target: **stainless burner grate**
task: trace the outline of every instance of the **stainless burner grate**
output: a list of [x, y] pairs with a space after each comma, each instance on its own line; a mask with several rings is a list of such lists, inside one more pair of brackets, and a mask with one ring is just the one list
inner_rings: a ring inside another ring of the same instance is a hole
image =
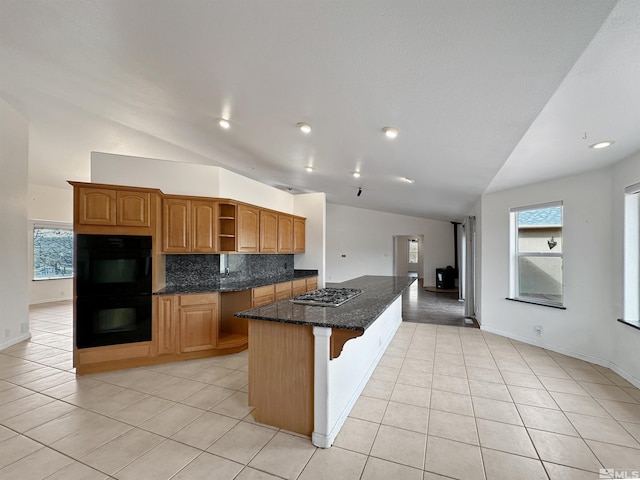
[[311, 305], [329, 307], [337, 307], [354, 298], [362, 293], [361, 289], [343, 288], [323, 288], [294, 297], [291, 301], [298, 304]]

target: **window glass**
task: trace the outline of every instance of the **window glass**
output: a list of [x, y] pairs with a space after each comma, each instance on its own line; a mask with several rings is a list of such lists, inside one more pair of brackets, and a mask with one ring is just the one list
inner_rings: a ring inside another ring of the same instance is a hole
[[418, 263], [418, 240], [413, 239], [409, 239], [409, 263]]
[[69, 227], [46, 227], [34, 226], [33, 238], [34, 252], [33, 250], [34, 265], [33, 280], [42, 280], [64, 278], [73, 278], [73, 230]]
[[537, 208], [533, 207], [521, 209], [517, 209], [514, 213], [514, 232], [515, 246], [513, 271], [515, 277], [512, 282], [514, 297], [543, 304], [562, 305], [563, 301], [563, 239], [562, 222], [563, 208], [561, 204]]

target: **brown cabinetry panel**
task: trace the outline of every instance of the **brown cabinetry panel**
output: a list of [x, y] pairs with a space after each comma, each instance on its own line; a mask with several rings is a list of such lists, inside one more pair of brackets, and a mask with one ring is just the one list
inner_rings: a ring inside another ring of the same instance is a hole
[[275, 288], [273, 284], [269, 285], [255, 288], [252, 291], [252, 307], [257, 307], [269, 304], [275, 302]]
[[155, 296], [155, 314], [157, 330], [157, 355], [172, 354], [178, 353], [178, 334], [176, 309], [177, 307], [177, 296]]
[[218, 205], [218, 248], [220, 252], [236, 252], [236, 222], [237, 204], [219, 202]]
[[292, 295], [292, 282], [291, 281], [287, 282], [283, 282], [275, 285], [275, 300], [277, 301], [290, 298]]
[[195, 253], [214, 253], [216, 249], [215, 220], [215, 202], [211, 201], [191, 201], [192, 228], [191, 237], [191, 251]]
[[300, 295], [306, 292], [306, 281], [303, 277], [302, 279], [293, 280], [292, 283], [292, 296], [296, 297], [294, 296]]
[[277, 253], [278, 244], [277, 243], [278, 221], [278, 215], [276, 212], [261, 210], [260, 213], [260, 253]]
[[150, 218], [150, 193], [140, 192], [116, 191], [116, 199], [117, 225], [125, 226], [148, 227], [151, 225]]
[[293, 217], [293, 253], [305, 253], [306, 235], [306, 219], [299, 217]]
[[293, 217], [289, 215], [278, 214], [278, 253], [293, 253]]
[[[184, 295], [180, 296], [180, 300], [181, 306], [179, 311], [180, 323], [180, 352], [184, 353], [205, 350], [211, 350], [215, 348], [217, 343], [218, 329], [218, 310], [217, 295], [214, 294], [210, 295]], [[215, 303], [203, 303], [215, 299]]]
[[238, 205], [237, 214], [237, 251], [245, 253], [257, 253], [259, 246], [259, 209], [257, 208], [245, 205]]
[[116, 225], [116, 190], [85, 187], [78, 188], [78, 223], [86, 225]]
[[312, 291], [317, 289], [317, 277], [313, 277], [311, 278], [307, 278], [306, 281], [306, 290], [307, 292]]
[[190, 228], [191, 224], [190, 205], [190, 201], [185, 199], [165, 198], [163, 202], [163, 251], [167, 253], [186, 253], [190, 251]]

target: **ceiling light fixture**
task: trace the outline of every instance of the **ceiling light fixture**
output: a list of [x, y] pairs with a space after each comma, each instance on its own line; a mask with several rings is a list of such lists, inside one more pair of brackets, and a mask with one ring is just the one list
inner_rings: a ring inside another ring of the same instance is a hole
[[394, 139], [398, 136], [399, 132], [397, 128], [391, 127], [385, 127], [382, 129], [386, 137], [390, 139]]
[[402, 177], [402, 180], [406, 182], [411, 184], [415, 183], [415, 180], [407, 177]]
[[298, 124], [297, 122], [297, 127], [305, 134], [309, 134], [311, 131], [311, 127], [309, 124], [301, 122], [299, 122]]
[[227, 119], [221, 118], [218, 121], [219, 126], [224, 129], [229, 129], [230, 127], [230, 123]]
[[589, 148], [596, 149], [601, 149], [606, 148], [610, 146], [614, 143], [616, 142], [612, 141], [602, 141], [597, 143], [596, 143], [589, 146]]
[[311, 166], [306, 166], [305, 168], [307, 172], [311, 172], [313, 171], [313, 167]]
[[360, 197], [362, 193], [362, 189], [360, 186], [357, 193], [357, 197]]
[[360, 178], [361, 175], [359, 171], [355, 171], [353, 172], [352, 173], [353, 177], [356, 178]]

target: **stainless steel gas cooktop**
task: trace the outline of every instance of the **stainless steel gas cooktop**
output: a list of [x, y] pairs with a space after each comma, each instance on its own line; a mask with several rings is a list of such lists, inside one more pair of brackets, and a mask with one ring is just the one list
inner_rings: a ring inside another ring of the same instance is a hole
[[345, 288], [324, 288], [316, 290], [294, 297], [291, 301], [298, 304], [310, 305], [328, 307], [337, 307], [354, 298], [362, 293], [361, 289]]

